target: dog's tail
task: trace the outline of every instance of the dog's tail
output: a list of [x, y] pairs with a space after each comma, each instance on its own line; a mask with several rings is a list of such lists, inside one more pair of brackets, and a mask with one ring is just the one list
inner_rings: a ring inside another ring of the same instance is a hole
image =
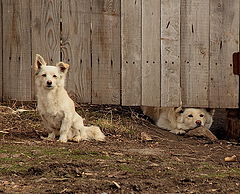
[[105, 141], [105, 136], [98, 126], [84, 126], [84, 130], [86, 139], [94, 139], [98, 141]]

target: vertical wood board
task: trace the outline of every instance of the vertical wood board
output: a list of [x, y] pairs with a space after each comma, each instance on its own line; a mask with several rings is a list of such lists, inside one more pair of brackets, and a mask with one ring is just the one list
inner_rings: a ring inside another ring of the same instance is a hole
[[181, 0], [181, 78], [182, 96], [182, 100], [183, 106], [194, 107], [208, 107], [208, 102], [209, 68], [209, 0], [201, 1], [203, 0]]
[[32, 44], [33, 62], [36, 54], [40, 54], [46, 61], [49, 65], [54, 65], [58, 62], [60, 61], [60, 3], [62, 3], [58, 0], [31, 0], [32, 12]]
[[3, 69], [3, 96], [4, 100], [10, 99], [22, 101], [31, 100], [31, 56], [30, 21], [30, 13], [29, 0], [2, 0], [3, 12], [3, 52], [4, 50], [3, 61], [4, 66]]
[[[32, 64], [34, 63], [36, 54], [40, 54], [44, 58], [48, 65], [54, 65], [60, 61], [60, 6], [61, 0], [31, 0], [32, 19], [31, 23], [32, 29]], [[35, 89], [34, 80], [33, 78], [32, 91], [32, 98], [36, 97], [35, 96]]]
[[61, 46], [62, 60], [65, 62], [70, 64], [70, 69], [68, 73], [67, 82], [67, 89], [70, 94], [76, 96], [78, 101], [84, 103], [91, 103], [91, 50], [90, 45], [91, 13], [91, 1], [85, 0], [62, 0], [62, 17]]
[[223, 107], [234, 108], [238, 107], [239, 95], [239, 87], [237, 87], [239, 84], [239, 76], [233, 74], [232, 59], [232, 54], [237, 51], [238, 51], [239, 47], [239, 0], [231, 0], [227, 1], [221, 0], [211, 0], [210, 9], [210, 69], [210, 84], [209, 105], [210, 107], [221, 108]]
[[181, 101], [180, 70], [180, 1], [170, 0], [162, 0], [161, 3], [161, 107], [174, 107], [179, 106]]
[[122, 71], [121, 69], [122, 77], [122, 105], [141, 105], [142, 71], [142, 56], [141, 49], [142, 51], [141, 42], [141, 25], [142, 27], [141, 15], [142, 7], [141, 9], [142, 0], [121, 0], [121, 38], [122, 60]]
[[3, 47], [2, 42], [2, 34], [3, 30], [2, 21], [3, 16], [2, 9], [2, 1], [0, 0], [0, 102], [4, 101], [3, 100], [3, 65], [2, 61], [3, 63], [2, 58], [3, 57], [2, 54], [3, 53], [2, 50], [3, 49], [2, 45]]
[[120, 0], [93, 0], [92, 3], [92, 103], [97, 104], [120, 104]]
[[160, 71], [160, 14], [160, 0], [152, 0], [150, 1], [142, 1], [142, 105], [151, 106], [160, 106], [160, 78], [161, 80]]

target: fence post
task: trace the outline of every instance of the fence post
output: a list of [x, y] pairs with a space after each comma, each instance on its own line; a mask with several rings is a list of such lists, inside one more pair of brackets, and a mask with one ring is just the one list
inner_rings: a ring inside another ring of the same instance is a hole
[[[227, 112], [227, 121], [226, 134], [228, 138], [236, 140], [239, 142], [240, 142], [240, 97], [239, 99], [239, 104], [238, 109], [228, 109]], [[237, 75], [239, 75], [239, 84], [240, 82], [240, 52], [238, 52], [233, 54], [233, 73]], [[239, 87], [239, 98], [240, 96], [240, 85]]]

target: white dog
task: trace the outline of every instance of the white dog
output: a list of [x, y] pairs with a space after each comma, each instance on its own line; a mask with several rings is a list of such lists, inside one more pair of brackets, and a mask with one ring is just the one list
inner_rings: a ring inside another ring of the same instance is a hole
[[209, 129], [211, 127], [213, 120], [214, 108], [207, 112], [207, 109], [193, 108], [165, 108], [149, 107], [143, 106], [142, 109], [144, 114], [148, 116], [153, 120], [156, 125], [163, 129], [169, 130], [171, 132], [175, 134], [184, 134], [188, 131], [195, 128], [200, 126], [204, 126]]
[[59, 135], [59, 142], [66, 142], [70, 140], [76, 141], [92, 139], [103, 141], [105, 137], [98, 126], [92, 126], [88, 127], [83, 125], [83, 119], [75, 110], [74, 102], [72, 100], [68, 95], [64, 87], [65, 78], [69, 67], [69, 65], [65, 63], [61, 62], [57, 63], [56, 66], [47, 66], [45, 60], [37, 53], [34, 66], [35, 74], [35, 80], [37, 96], [37, 108], [42, 118], [44, 125], [49, 131], [48, 138], [51, 139], [55, 139], [55, 137]]

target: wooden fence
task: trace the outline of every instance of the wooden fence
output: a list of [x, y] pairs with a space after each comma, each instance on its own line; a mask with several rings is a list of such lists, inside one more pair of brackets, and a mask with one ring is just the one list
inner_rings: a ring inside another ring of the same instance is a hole
[[0, 34], [0, 96], [1, 100], [13, 99], [27, 101], [34, 99], [34, 82], [31, 66], [37, 53], [43, 56], [49, 64], [53, 64], [61, 60], [69, 63], [71, 67], [67, 82], [68, 91], [75, 94], [80, 102], [99, 104], [143, 105], [164, 106], [178, 106], [181, 102], [183, 106], [194, 107], [237, 108], [239, 100], [239, 76], [233, 75], [232, 58], [233, 52], [239, 51], [240, 27], [240, 0], [0, 0], [1, 29]]

